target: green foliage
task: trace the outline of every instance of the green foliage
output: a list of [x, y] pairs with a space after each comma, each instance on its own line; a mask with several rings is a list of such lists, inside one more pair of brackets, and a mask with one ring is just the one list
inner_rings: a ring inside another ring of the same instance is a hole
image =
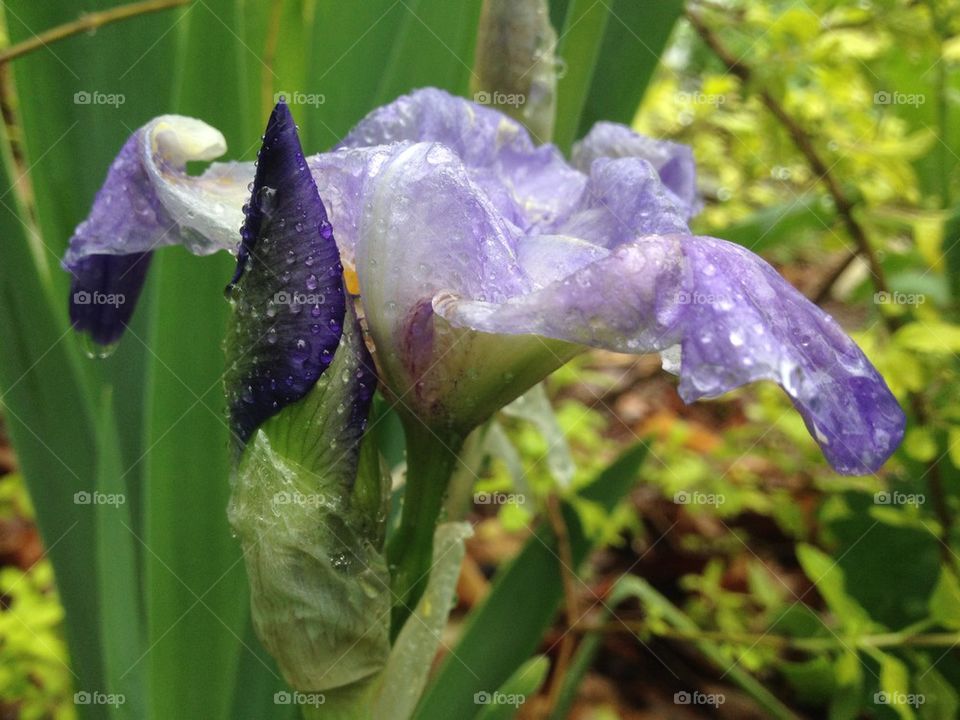
[[[693, 8], [726, 50], [750, 69], [749, 84], [729, 72], [689, 25], [682, 29], [636, 119], [638, 128], [693, 144], [708, 205], [697, 223], [700, 230], [759, 250], [795, 275], [788, 275], [812, 296], [822, 289], [825, 277], [852, 247], [842, 215], [782, 120], [768, 110], [764, 95], [785, 110], [838, 181], [886, 272], [890, 287], [878, 288], [864, 266], [855, 261], [829, 289], [842, 320], [883, 374], [911, 416], [903, 448], [877, 477], [840, 479], [818, 462], [815, 446], [779, 390], [763, 387], [745, 389], [717, 406], [737, 408], [750, 422], [724, 430], [708, 454], [695, 441], [703, 426], [679, 419], [652, 441], [652, 480], [668, 499], [679, 491], [724, 497], [722, 504], [690, 504], [683, 513], [725, 525], [723, 537], [687, 546], [712, 556], [702, 571], [685, 576], [686, 608], [700, 629], [718, 632], [731, 661], [776, 684], [786, 684], [798, 704], [827, 710], [830, 717], [956, 718], [958, 666], [946, 646], [923, 647], [923, 632], [955, 630], [957, 532], [952, 524], [960, 500], [957, 416], [960, 323], [955, 255], [960, 117], [955, 99], [960, 84], [954, 52], [960, 19], [960, 3], [873, 2], [855, 5], [822, 0], [806, 3], [693, 3]], [[774, 557], [737, 521], [746, 512], [771, 518], [793, 547], [794, 558]], [[798, 588], [789, 578], [799, 569], [812, 586]], [[732, 590], [729, 577], [746, 573], [746, 585]]]
[[[680, 562], [657, 585], [629, 575], [616, 582], [609, 605], [619, 615], [639, 606], [639, 640], [682, 643], [773, 717], [957, 718], [960, 662], [948, 649], [960, 640], [960, 404], [960, 1], [875, 0], [870, 2], [705, 0], [685, 3], [750, 71], [749, 83], [729, 71], [687, 22], [674, 26], [685, 4], [671, 0], [553, 0], [549, 7], [561, 41], [556, 140], [565, 149], [597, 119], [631, 120], [644, 132], [692, 144], [707, 204], [695, 228], [761, 251], [811, 297], [819, 293], [853, 247], [850, 219], [862, 226], [888, 280], [882, 289], [858, 259], [823, 293], [911, 414], [903, 449], [875, 477], [839, 478], [827, 468], [802, 422], [776, 387], [750, 387], [691, 412], [657, 406], [657, 418], [633, 426], [614, 420], [604, 398], [616, 389], [594, 356], [580, 357], [555, 374], [548, 386], [555, 411], [535, 404], [501, 413], [475, 442], [476, 493], [512, 493], [525, 499], [497, 507], [501, 527], [532, 535], [519, 556], [497, 571], [488, 600], [472, 612], [461, 635], [431, 681], [425, 675], [440, 623], [430, 600], [449, 605], [456, 567], [451, 561], [404, 633], [418, 636], [415, 672], [389, 681], [428, 687], [416, 717], [509, 716], [515, 708], [472, 704], [475, 691], [533, 694], [546, 676], [546, 660], [533, 656], [562, 599], [555, 533], [543, 520], [547, 502], [561, 497], [578, 566], [595, 546], [619, 551], [648, 533], [628, 495], [641, 463], [650, 517], [676, 516], [668, 544]], [[234, 157], [251, 158], [276, 91], [310, 93], [324, 101], [295, 107], [307, 150], [327, 149], [370, 108], [422, 84], [468, 93], [480, 0], [372, 0], [368, 2], [209, 0], [71, 38], [13, 62], [19, 160], [3, 136], [0, 223], [0, 379], [4, 412], [50, 553], [31, 570], [0, 570], [0, 695], [20, 705], [21, 717], [293, 717], [270, 700], [286, 685], [253, 636], [240, 552], [226, 525], [228, 455], [220, 386], [229, 258], [195, 259], [173, 250], [159, 257], [129, 340], [105, 363], [87, 363], [67, 327], [58, 259], [122, 141], [148, 118], [168, 111], [198, 115], [225, 132]], [[71, 3], [5, 2], [11, 42], [76, 17]], [[402, 464], [400, 424], [381, 400], [372, 427], [392, 471]], [[584, 639], [561, 695], [568, 708], [599, 647], [600, 634]], [[797, 129], [828, 168], [851, 207], [838, 206], [797, 144]], [[122, 707], [73, 706], [72, 690], [117, 691], [131, 697]], [[127, 497], [123, 511], [76, 506], [73, 493], [92, 489]], [[83, 89], [125, 93], [123, 108], [76, 106], [69, 99]], [[414, 691], [391, 710], [402, 716], [416, 703]], [[21, 492], [6, 478], [0, 492]], [[768, 109], [781, 107], [793, 127]]]
[[[0, 594], [3, 598], [3, 606], [0, 610], [0, 699], [0, 707], [17, 707], [23, 720], [72, 720], [75, 716], [70, 698], [73, 680], [70, 669], [63, 627], [64, 613], [56, 594], [51, 563], [46, 559], [41, 559], [24, 572], [12, 566], [0, 569]], [[0, 521], [28, 522], [33, 518], [33, 511], [22, 479], [17, 474], [0, 478]]]

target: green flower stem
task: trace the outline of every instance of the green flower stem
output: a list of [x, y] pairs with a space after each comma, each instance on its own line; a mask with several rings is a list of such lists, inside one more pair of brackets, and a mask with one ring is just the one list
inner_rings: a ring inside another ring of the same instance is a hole
[[[368, 678], [349, 685], [326, 691], [321, 694], [315, 694], [323, 699], [322, 703], [304, 702], [302, 712], [304, 720], [372, 720], [373, 701], [380, 684], [380, 675], [376, 674]], [[307, 693], [308, 700], [311, 694]]]
[[464, 440], [462, 434], [451, 432], [438, 432], [426, 426], [417, 418], [404, 415], [407, 455], [407, 476], [400, 525], [387, 545], [387, 558], [390, 565], [394, 598], [391, 622], [391, 637], [395, 638], [426, 587], [431, 567], [433, 536], [448, 485], [458, 462], [458, 455]]

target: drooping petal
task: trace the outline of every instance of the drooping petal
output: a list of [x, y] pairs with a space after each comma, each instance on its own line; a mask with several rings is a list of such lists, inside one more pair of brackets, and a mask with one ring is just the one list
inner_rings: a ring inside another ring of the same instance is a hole
[[738, 245], [710, 238], [699, 238], [683, 245], [692, 278], [683, 323], [695, 332], [684, 331], [681, 353], [682, 370], [679, 391], [688, 403], [702, 397], [715, 397], [743, 383], [767, 378], [778, 382], [791, 398], [829, 461], [839, 472], [862, 475], [877, 470], [899, 444], [904, 434], [904, 414], [881, 376], [856, 345], [829, 315], [807, 300], [764, 261]]
[[76, 263], [72, 272], [69, 312], [72, 325], [75, 330], [86, 334], [99, 346], [110, 346], [119, 340], [127, 326], [143, 287], [152, 256], [151, 251], [126, 255], [95, 254], [84, 257]]
[[229, 288], [235, 305], [228, 343], [228, 369], [225, 381], [229, 403], [231, 427], [238, 441], [244, 444], [262, 422], [307, 394], [330, 363], [342, 332], [345, 309], [342, 268], [330, 223], [301, 149], [293, 119], [286, 104], [281, 101], [273, 111], [266, 130], [244, 223], [236, 272]]
[[764, 379], [778, 382], [794, 402], [829, 461], [840, 473], [859, 474], [875, 471], [895, 449], [903, 435], [904, 415], [883, 380], [856, 345], [827, 314], [804, 298], [764, 261], [738, 245], [707, 237], [657, 236], [622, 245], [608, 255], [535, 292], [497, 303], [440, 295], [434, 301], [434, 310], [456, 327], [501, 334], [532, 334], [629, 353], [661, 351], [680, 345], [680, 394], [688, 403], [703, 397], [715, 397], [746, 383]]
[[536, 146], [520, 123], [494, 110], [431, 88], [416, 91], [372, 112], [351, 131], [339, 146], [355, 148], [393, 143], [398, 141], [442, 143], [459, 157], [472, 180], [483, 188], [505, 218], [523, 230], [550, 225], [565, 217], [570, 207], [582, 193], [586, 178], [568, 165], [556, 147], [549, 145]]
[[572, 153], [572, 165], [585, 173], [589, 173], [593, 162], [600, 158], [624, 158], [628, 157], [646, 159], [656, 169], [665, 187], [676, 196], [684, 210], [687, 220], [697, 214], [702, 206], [696, 190], [696, 170], [692, 150], [684, 145], [668, 141], [656, 140], [639, 134], [621, 124], [605, 122], [595, 124], [584, 139], [575, 144]]
[[[75, 329], [87, 333], [95, 342], [105, 346], [118, 340], [134, 310], [146, 276], [150, 253], [160, 247], [183, 243], [195, 254], [207, 254], [236, 245], [236, 230], [242, 219], [240, 209], [254, 165], [232, 163], [212, 165], [200, 178], [186, 174], [186, 162], [211, 160], [226, 151], [223, 137], [217, 130], [197, 120], [176, 116], [163, 116], [142, 127], [127, 141], [112, 164], [87, 219], [77, 227], [62, 264], [72, 275], [70, 313]], [[93, 302], [98, 297], [125, 299], [121, 305]]]

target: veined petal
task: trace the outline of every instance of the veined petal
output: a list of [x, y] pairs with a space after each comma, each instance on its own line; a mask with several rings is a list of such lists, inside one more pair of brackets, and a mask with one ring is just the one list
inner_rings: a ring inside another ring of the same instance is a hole
[[539, 335], [582, 345], [629, 353], [660, 351], [680, 341], [674, 329], [683, 308], [678, 301], [678, 290], [685, 277], [679, 237], [650, 237], [620, 246], [568, 275], [557, 279], [532, 293], [512, 297], [501, 303], [471, 300], [466, 296], [447, 293], [438, 294], [433, 301], [434, 310], [456, 327], [470, 328], [486, 333]]
[[648, 161], [657, 171], [664, 185], [680, 202], [688, 219], [697, 214], [702, 206], [696, 190], [696, 170], [692, 150], [684, 145], [667, 141], [657, 140], [639, 134], [621, 124], [600, 121], [590, 131], [585, 138], [574, 145], [572, 153], [572, 165], [585, 173], [589, 173], [594, 161], [600, 158], [640, 158]]
[[680, 345], [680, 394], [688, 403], [703, 397], [715, 397], [746, 383], [763, 379], [776, 381], [787, 392], [831, 464], [840, 472], [858, 475], [876, 470], [895, 449], [903, 435], [904, 415], [885, 383], [854, 342], [824, 313], [783, 280], [765, 261], [737, 245], [708, 237], [646, 237], [621, 246], [606, 256], [537, 291], [496, 303], [440, 295], [434, 299], [434, 310], [454, 326], [488, 333], [537, 335], [630, 353], [661, 351]]
[[273, 111], [266, 130], [248, 205], [243, 206], [246, 214], [236, 272], [229, 288], [235, 308], [227, 345], [228, 370], [225, 381], [229, 403], [232, 431], [242, 445], [262, 422], [305, 395], [329, 365], [341, 337], [345, 311], [345, 300], [340, 259], [326, 212], [302, 152], [295, 125], [286, 104], [281, 101]]
[[603, 247], [612, 248], [641, 236], [657, 234], [687, 234], [687, 210], [674, 194], [664, 186], [653, 165], [643, 158], [630, 157], [617, 159], [599, 159], [591, 164], [587, 184], [582, 195], [566, 219], [556, 227], [556, 233], [579, 238]]
[[356, 265], [355, 254], [363, 205], [363, 197], [368, 181], [377, 175], [386, 163], [403, 145], [396, 144], [361, 148], [345, 148], [308, 157], [307, 162], [330, 218], [331, 223], [336, 229], [336, 240], [343, 262]]
[[568, 165], [557, 148], [551, 145], [536, 146], [521, 124], [497, 111], [432, 88], [416, 91], [372, 112], [351, 131], [338, 147], [365, 147], [405, 141], [441, 143], [459, 157], [471, 179], [483, 189], [505, 218], [523, 230], [550, 226], [565, 217], [570, 207], [582, 193], [586, 178]]
[[431, 422], [445, 422], [453, 418], [467, 430], [571, 357], [569, 346], [533, 337], [507, 339], [457, 331], [435, 317], [430, 298], [443, 291], [499, 302], [530, 290], [531, 284], [514, 251], [516, 228], [504, 220], [450, 149], [440, 144], [421, 143], [400, 149], [371, 182], [361, 223], [357, 255], [357, 271], [368, 325], [378, 351], [378, 362], [388, 386], [402, 401]]

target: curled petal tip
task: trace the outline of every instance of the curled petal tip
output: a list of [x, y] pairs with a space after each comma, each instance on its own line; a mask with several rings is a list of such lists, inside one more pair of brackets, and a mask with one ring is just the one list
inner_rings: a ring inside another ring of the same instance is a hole
[[[153, 250], [169, 245], [184, 243], [193, 253], [206, 254], [232, 246], [240, 219], [239, 205], [253, 167], [236, 164], [216, 164], [200, 177], [187, 175], [186, 162], [213, 160], [227, 149], [222, 133], [193, 117], [160, 116], [135, 132], [126, 142], [111, 165], [105, 181], [96, 196], [89, 216], [76, 228], [63, 261], [64, 268], [72, 275], [70, 314], [74, 327], [101, 345], [116, 342], [132, 316]], [[106, 304], [97, 302], [97, 297], [114, 301]]]

